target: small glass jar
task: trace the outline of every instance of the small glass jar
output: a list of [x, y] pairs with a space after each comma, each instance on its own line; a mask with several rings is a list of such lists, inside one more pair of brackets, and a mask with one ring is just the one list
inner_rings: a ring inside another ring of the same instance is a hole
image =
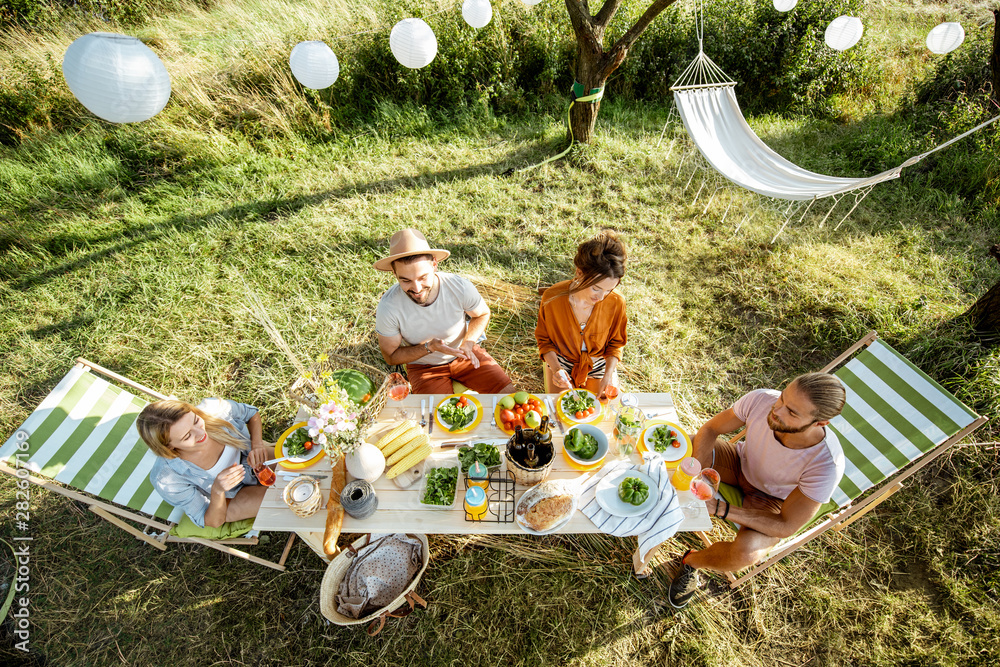
[[701, 465], [699, 460], [694, 457], [686, 457], [680, 463], [674, 471], [671, 477], [671, 483], [678, 491], [686, 491], [690, 490], [692, 481], [701, 471]]
[[489, 485], [488, 477], [489, 473], [488, 468], [479, 461], [475, 461], [470, 467], [468, 471], [467, 486], [471, 488], [474, 486], [482, 488], [485, 492]]
[[486, 493], [482, 487], [476, 486], [472, 486], [466, 490], [464, 505], [468, 518], [474, 521], [479, 521], [483, 519], [487, 513], [488, 509], [488, 505]]

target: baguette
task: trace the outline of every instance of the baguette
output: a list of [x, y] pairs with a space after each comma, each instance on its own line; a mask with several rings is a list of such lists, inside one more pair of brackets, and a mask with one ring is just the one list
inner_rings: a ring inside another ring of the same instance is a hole
[[337, 545], [344, 517], [344, 510], [340, 502], [340, 494], [346, 483], [346, 471], [345, 460], [342, 455], [332, 469], [332, 478], [331, 491], [327, 506], [327, 517], [323, 542], [324, 553], [331, 557], [339, 552]]

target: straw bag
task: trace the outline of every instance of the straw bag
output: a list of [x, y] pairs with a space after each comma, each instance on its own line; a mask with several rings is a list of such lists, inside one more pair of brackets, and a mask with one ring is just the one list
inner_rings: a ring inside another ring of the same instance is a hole
[[[414, 591], [428, 565], [429, 559], [429, 545], [425, 535], [407, 533], [408, 538], [419, 540], [421, 544], [421, 566], [404, 590], [388, 604], [360, 618], [353, 618], [340, 613], [338, 609], [337, 598], [341, 583], [359, 551], [368, 545], [371, 540], [370, 534], [356, 540], [330, 562], [322, 580], [320, 595], [321, 611], [326, 618], [335, 624], [345, 626], [357, 625], [368, 623], [367, 633], [372, 636], [377, 635], [383, 628], [387, 618], [403, 618], [413, 611], [416, 605], [426, 608], [427, 603]], [[407, 605], [400, 610], [400, 605]]]

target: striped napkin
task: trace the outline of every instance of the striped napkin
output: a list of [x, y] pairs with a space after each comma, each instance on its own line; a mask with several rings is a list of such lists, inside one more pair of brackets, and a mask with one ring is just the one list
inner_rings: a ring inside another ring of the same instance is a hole
[[[615, 461], [603, 468], [584, 484], [579, 500], [581, 512], [591, 520], [602, 532], [621, 537], [636, 535], [638, 540], [636, 571], [643, 569], [659, 545], [673, 536], [678, 530], [684, 518], [677, 495], [669, 482], [670, 473], [664, 466], [662, 457], [657, 453], [644, 452], [642, 464], [636, 465], [628, 461]], [[628, 469], [633, 469], [648, 475], [653, 479], [659, 490], [659, 496], [656, 503], [646, 514], [633, 517], [617, 517], [605, 511], [596, 500], [596, 489], [600, 481], [606, 477]]]

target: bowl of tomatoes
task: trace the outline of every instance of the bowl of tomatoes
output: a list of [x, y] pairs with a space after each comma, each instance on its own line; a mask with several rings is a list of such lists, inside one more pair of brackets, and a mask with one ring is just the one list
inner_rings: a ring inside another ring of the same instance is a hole
[[537, 428], [540, 423], [542, 417], [546, 416], [548, 412], [543, 401], [537, 396], [523, 391], [508, 395], [499, 400], [497, 406], [495, 414], [495, 420], [498, 427], [509, 435], [514, 433], [516, 427], [529, 428]]

